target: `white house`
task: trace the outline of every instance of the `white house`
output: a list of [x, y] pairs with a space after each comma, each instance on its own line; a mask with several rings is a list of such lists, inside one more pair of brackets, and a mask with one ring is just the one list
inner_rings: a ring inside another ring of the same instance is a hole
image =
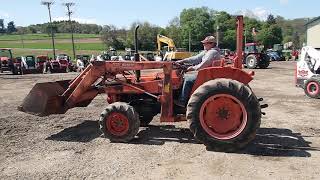
[[311, 46], [319, 50], [320, 48], [320, 15], [319, 17], [312, 19], [305, 25], [306, 27], [306, 28], [307, 46]]

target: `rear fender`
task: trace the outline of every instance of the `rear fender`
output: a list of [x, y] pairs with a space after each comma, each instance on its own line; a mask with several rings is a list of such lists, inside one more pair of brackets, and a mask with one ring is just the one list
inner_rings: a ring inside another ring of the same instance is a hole
[[219, 78], [223, 78], [235, 80], [247, 85], [249, 82], [253, 80], [253, 78], [254, 72], [252, 71], [248, 73], [242, 70], [236, 68], [230, 67], [210, 67], [200, 70], [198, 73], [197, 78], [193, 87], [192, 92], [192, 93], [200, 86], [204, 83], [210, 80], [213, 80]]

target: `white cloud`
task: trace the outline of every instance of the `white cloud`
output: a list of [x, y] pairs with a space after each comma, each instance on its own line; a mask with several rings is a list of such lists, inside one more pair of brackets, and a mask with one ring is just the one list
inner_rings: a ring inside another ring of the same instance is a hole
[[7, 19], [11, 16], [6, 12], [2, 11], [1, 11], [0, 12], [0, 18]]
[[235, 13], [238, 14], [248, 17], [257, 19], [262, 20], [266, 20], [269, 14], [272, 14], [269, 11], [264, 8], [260, 7], [258, 7], [251, 10], [247, 9], [245, 10], [241, 10]]
[[[86, 18], [72, 17], [71, 20], [73, 20], [80, 23], [87, 24], [98, 24], [97, 20], [93, 18]], [[58, 21], [69, 20], [69, 19], [66, 15], [65, 17], [57, 17], [53, 18], [53, 21]]]
[[285, 5], [289, 3], [289, 0], [280, 0], [280, 4]]

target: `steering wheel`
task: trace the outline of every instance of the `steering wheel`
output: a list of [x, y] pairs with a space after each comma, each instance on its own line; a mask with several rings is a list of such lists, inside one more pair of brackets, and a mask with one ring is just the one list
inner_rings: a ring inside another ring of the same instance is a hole
[[187, 71], [188, 73], [188, 68], [192, 66], [193, 66], [193, 64], [187, 63], [181, 63], [173, 62], [173, 68], [177, 70], [177, 71], [182, 77]]
[[173, 65], [174, 69], [185, 70], [185, 71], [191, 66], [193, 66], [193, 64], [187, 63], [181, 63], [173, 62]]

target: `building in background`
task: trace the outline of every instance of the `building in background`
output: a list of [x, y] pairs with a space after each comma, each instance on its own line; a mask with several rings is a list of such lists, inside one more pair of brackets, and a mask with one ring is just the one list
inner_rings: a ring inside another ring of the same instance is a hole
[[320, 15], [319, 17], [312, 19], [305, 25], [306, 27], [306, 34], [307, 40], [306, 44], [307, 46], [311, 46], [319, 50], [320, 50]]

